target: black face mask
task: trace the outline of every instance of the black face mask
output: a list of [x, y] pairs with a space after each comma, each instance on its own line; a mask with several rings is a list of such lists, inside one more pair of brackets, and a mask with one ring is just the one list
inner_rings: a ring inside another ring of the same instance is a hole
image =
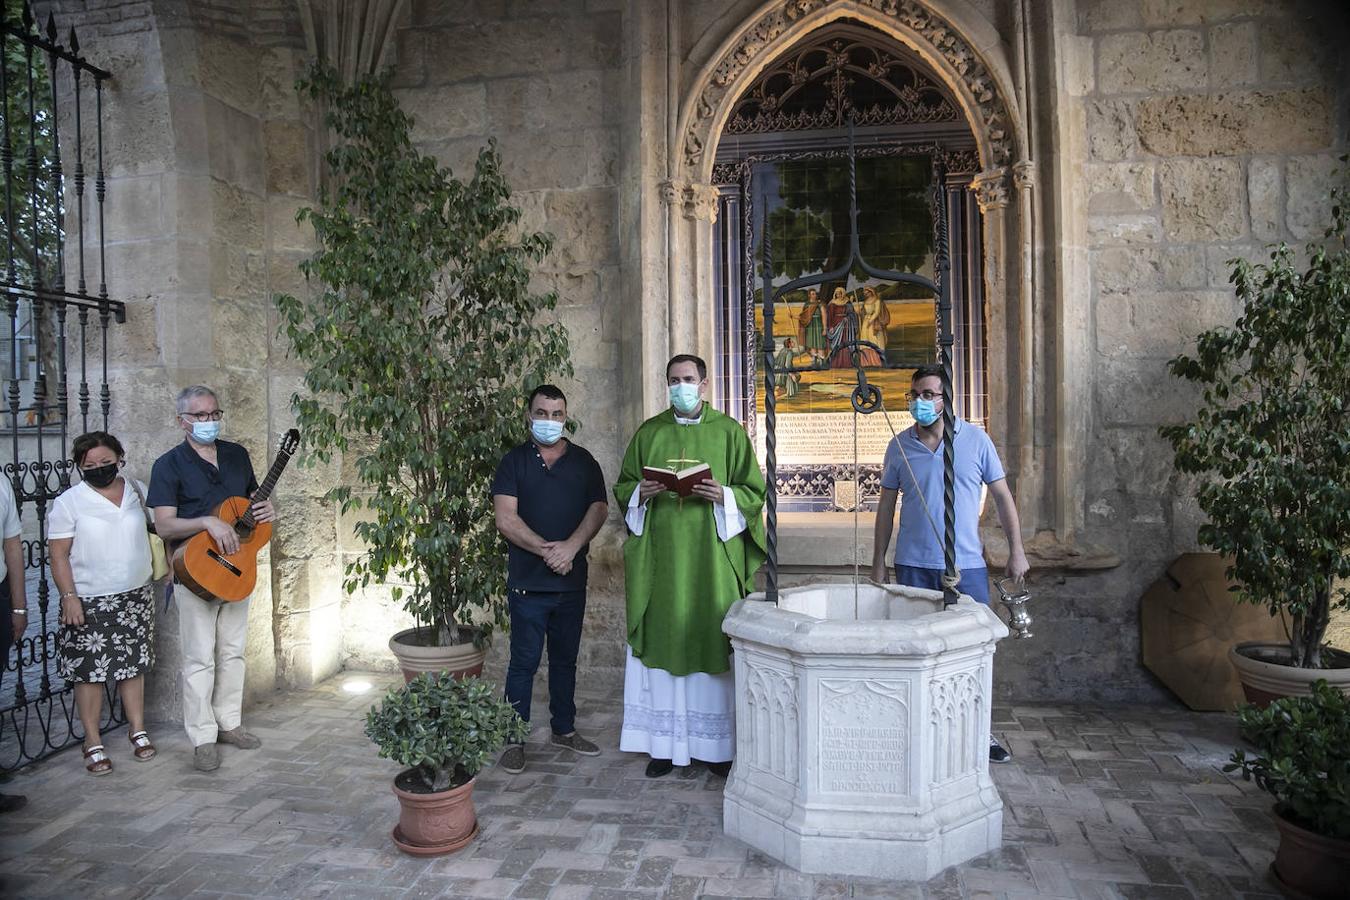
[[81, 469], [81, 478], [92, 487], [101, 488], [110, 486], [118, 475], [119, 465], [115, 463], [89, 469]]

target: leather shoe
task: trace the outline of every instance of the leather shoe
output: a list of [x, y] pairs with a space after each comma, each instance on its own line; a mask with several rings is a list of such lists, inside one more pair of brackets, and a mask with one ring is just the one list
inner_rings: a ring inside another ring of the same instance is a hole
[[194, 750], [194, 768], [203, 772], [209, 772], [218, 769], [220, 765], [220, 757], [217, 745], [212, 743], [197, 746]]
[[707, 763], [708, 770], [714, 775], [721, 778], [727, 778], [732, 767], [732, 761], [726, 761], [722, 762]]
[[247, 750], [256, 749], [261, 746], [261, 740], [254, 735], [244, 730], [242, 725], [231, 730], [218, 732], [217, 743], [228, 744]]
[[652, 758], [646, 767], [645, 774], [647, 778], [657, 778], [662, 777], [670, 773], [674, 767], [671, 759], [664, 759]]

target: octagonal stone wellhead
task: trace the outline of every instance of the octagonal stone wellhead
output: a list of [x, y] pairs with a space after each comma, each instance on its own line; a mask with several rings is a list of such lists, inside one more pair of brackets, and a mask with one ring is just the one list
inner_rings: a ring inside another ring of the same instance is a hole
[[869, 584], [815, 584], [781, 591], [777, 607], [756, 593], [734, 604], [722, 625], [732, 642], [737, 698], [735, 763], [724, 793], [724, 832], [803, 872], [927, 880], [944, 869], [1001, 847], [1002, 804], [988, 771], [992, 663], [996, 642], [1010, 633], [994, 611], [964, 595], [945, 611], [940, 592]]

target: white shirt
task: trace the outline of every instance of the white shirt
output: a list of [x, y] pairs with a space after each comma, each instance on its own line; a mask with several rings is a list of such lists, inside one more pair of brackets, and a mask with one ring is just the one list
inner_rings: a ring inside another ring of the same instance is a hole
[[[748, 524], [743, 514], [739, 510], [734, 494], [728, 486], [722, 486], [723, 504], [712, 504], [716, 529], [720, 540], [726, 542], [744, 530]], [[636, 488], [630, 498], [630, 502], [625, 514], [626, 523], [633, 534], [639, 536], [643, 533], [648, 501], [640, 499], [639, 492]], [[698, 418], [690, 419], [675, 415], [675, 420], [678, 425], [685, 426], [695, 425], [701, 422], [702, 414]]]
[[[21, 521], [18, 514], [10, 479], [0, 474], [0, 539], [6, 540], [19, 536], [21, 532]], [[0, 553], [0, 579], [7, 577], [7, 565], [3, 553]]]
[[[128, 479], [124, 478], [122, 502], [120, 508], [82, 481], [56, 498], [49, 516], [48, 539], [73, 538], [70, 556], [77, 594], [84, 598], [124, 592], [140, 587], [150, 580], [152, 571], [145, 513]], [[143, 483], [138, 482], [143, 493], [146, 489]]]

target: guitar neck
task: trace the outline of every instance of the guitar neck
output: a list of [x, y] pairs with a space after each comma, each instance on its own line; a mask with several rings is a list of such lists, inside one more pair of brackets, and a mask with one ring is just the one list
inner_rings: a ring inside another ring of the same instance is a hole
[[[274, 461], [265, 479], [253, 496], [253, 502], [261, 502], [267, 500], [274, 489], [277, 481], [289, 462], [291, 454], [287, 452], [280, 452]], [[256, 525], [251, 510], [243, 516], [241, 521], [250, 527]]]

